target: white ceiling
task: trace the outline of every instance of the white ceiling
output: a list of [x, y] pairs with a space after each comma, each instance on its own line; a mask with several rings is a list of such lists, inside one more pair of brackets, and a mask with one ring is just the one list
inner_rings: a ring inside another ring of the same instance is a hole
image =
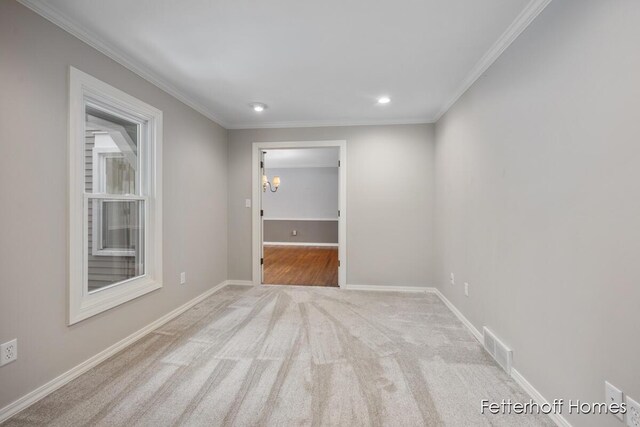
[[[359, 0], [327, 0], [317, 1], [283, 0], [258, 1], [252, 0], [19, 0], [28, 6], [228, 128], [431, 122], [438, 118], [531, 22], [550, 0], [407, 0], [385, 1]], [[266, 103], [269, 108], [261, 114], [254, 113], [247, 104], [255, 101]], [[387, 105], [376, 105], [376, 98], [386, 94], [393, 100]]]
[[339, 158], [339, 148], [335, 147], [328, 147], [325, 148], [280, 149], [264, 150], [266, 153], [264, 159], [266, 169], [275, 168], [293, 168], [326, 167], [337, 167]]

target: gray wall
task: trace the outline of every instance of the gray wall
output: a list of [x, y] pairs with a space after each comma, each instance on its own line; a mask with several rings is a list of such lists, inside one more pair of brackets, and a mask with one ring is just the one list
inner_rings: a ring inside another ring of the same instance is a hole
[[[639, 401], [640, 397], [640, 346], [637, 342], [640, 263], [640, 197], [640, 143], [640, 87], [638, 83], [640, 3], [629, 0], [568, 0], [554, 2], [437, 124], [435, 149], [432, 125], [336, 127], [230, 131], [227, 150], [225, 130], [15, 2], [0, 1], [0, 260], [1, 283], [0, 343], [18, 337], [20, 360], [0, 368], [0, 408], [11, 402], [227, 278], [251, 280], [251, 215], [243, 200], [251, 197], [251, 142], [264, 141], [347, 139], [348, 157], [348, 284], [439, 285], [443, 293], [478, 327], [489, 326], [515, 350], [515, 366], [545, 397], [602, 401], [605, 378]], [[67, 328], [67, 72], [70, 64], [164, 110], [164, 288]], [[611, 416], [568, 417], [576, 426], [622, 425]], [[180, 271], [187, 271], [188, 285], [177, 285]], [[464, 297], [462, 283], [470, 282], [470, 297]], [[456, 286], [448, 285], [449, 272], [456, 273]], [[434, 255], [434, 201], [437, 230]]]
[[[339, 183], [339, 171], [337, 167], [269, 168], [267, 155], [266, 169], [268, 177], [280, 176], [282, 183], [277, 192], [267, 191], [263, 193], [262, 205], [264, 212], [264, 242], [333, 243], [338, 243], [338, 223], [337, 216], [339, 197], [338, 187]], [[336, 221], [306, 221], [292, 220], [290, 219], [319, 219], [336, 218]], [[292, 235], [293, 230], [297, 230], [297, 236]]]
[[263, 194], [262, 204], [264, 211], [265, 218], [285, 218], [290, 219], [313, 218], [337, 218], [338, 202], [338, 167], [318, 167], [316, 168], [266, 168], [268, 179], [279, 176], [282, 182], [277, 192], [272, 192], [268, 189]]
[[[332, 221], [302, 221], [280, 220], [264, 220], [263, 242], [286, 242], [309, 243], [327, 243], [338, 244], [338, 233], [339, 229], [338, 224], [338, 220]], [[297, 232], [296, 236], [291, 235], [293, 230]]]
[[[19, 360], [0, 368], [0, 408], [82, 362], [227, 278], [227, 150], [225, 130], [80, 41], [14, 1], [0, 1], [0, 275], [0, 343], [18, 337]], [[162, 110], [164, 114], [164, 219], [164, 288], [69, 327], [66, 326], [67, 306], [67, 164], [68, 68], [70, 64]], [[180, 271], [187, 271], [188, 284], [178, 286]]]
[[[553, 2], [437, 124], [436, 162], [437, 204], [437, 281], [443, 293], [479, 328], [487, 324], [514, 349], [514, 365], [546, 398], [580, 399], [591, 402], [604, 402], [604, 380], [608, 380], [639, 402], [640, 398], [640, 309], [640, 262], [640, 86], [639, 82], [640, 58], [640, 2], [627, 0], [566, 0]], [[622, 426], [614, 416], [573, 416], [567, 419], [578, 426]], [[464, 297], [463, 282], [470, 282], [470, 297]], [[456, 274], [456, 285], [449, 285], [449, 272]]]
[[343, 139], [347, 141], [347, 248], [348, 260], [347, 283], [351, 284], [428, 286], [432, 284], [434, 179], [433, 162], [434, 146], [433, 125], [398, 125], [394, 126], [366, 126], [277, 129], [229, 130], [229, 278], [241, 280], [251, 280], [251, 209], [244, 207], [246, 199], [251, 198], [251, 147], [253, 142], [316, 140], [334, 140]]

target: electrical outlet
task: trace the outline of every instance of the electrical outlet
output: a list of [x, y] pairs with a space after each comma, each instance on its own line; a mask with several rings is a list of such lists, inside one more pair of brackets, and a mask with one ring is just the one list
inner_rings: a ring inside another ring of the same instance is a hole
[[464, 284], [464, 290], [465, 296], [469, 297], [469, 285], [466, 281]]
[[292, 236], [297, 236], [297, 230], [292, 230]]
[[626, 399], [626, 403], [627, 411], [626, 415], [627, 419], [627, 425], [630, 427], [640, 427], [640, 404], [627, 396]]
[[186, 272], [182, 272], [180, 275], [180, 284], [183, 285], [186, 283]]
[[251, 206], [251, 199], [245, 199], [245, 206], [246, 208], [250, 208]]
[[455, 284], [455, 278], [454, 273], [450, 273], [450, 284], [453, 285]]
[[[623, 400], [622, 391], [613, 385], [606, 381], [605, 382], [605, 392], [606, 402], [609, 407], [613, 404], [617, 404], [619, 409], [623, 405]], [[622, 421], [624, 420], [624, 415], [621, 411], [617, 413], [610, 413]]]
[[17, 338], [10, 341], [0, 345], [0, 366], [4, 365], [17, 360], [18, 355]]

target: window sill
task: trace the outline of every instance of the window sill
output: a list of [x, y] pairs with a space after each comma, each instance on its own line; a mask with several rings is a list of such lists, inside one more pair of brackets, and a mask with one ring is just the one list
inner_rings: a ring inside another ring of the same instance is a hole
[[68, 324], [72, 325], [93, 316], [161, 288], [162, 284], [149, 277], [143, 277], [125, 282], [123, 286], [113, 286], [108, 288], [83, 295], [79, 295], [71, 299], [71, 304]]

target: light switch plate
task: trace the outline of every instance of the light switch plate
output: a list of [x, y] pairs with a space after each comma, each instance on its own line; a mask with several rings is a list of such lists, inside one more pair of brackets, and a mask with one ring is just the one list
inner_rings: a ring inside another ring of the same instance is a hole
[[[613, 385], [606, 381], [605, 382], [605, 392], [606, 402], [608, 406], [615, 404], [620, 405], [617, 407], [621, 407], [623, 400], [623, 396], [622, 391]], [[624, 420], [624, 414], [620, 412], [618, 413], [612, 413], [612, 415], [616, 417], [622, 421]]]
[[454, 273], [450, 273], [450, 284], [453, 285], [455, 284], [455, 278]]
[[246, 208], [250, 208], [251, 206], [251, 199], [245, 199], [245, 206]]
[[180, 275], [180, 284], [182, 285], [186, 283], [186, 272], [182, 272]]
[[466, 281], [464, 284], [464, 290], [465, 296], [469, 297], [469, 285]]

